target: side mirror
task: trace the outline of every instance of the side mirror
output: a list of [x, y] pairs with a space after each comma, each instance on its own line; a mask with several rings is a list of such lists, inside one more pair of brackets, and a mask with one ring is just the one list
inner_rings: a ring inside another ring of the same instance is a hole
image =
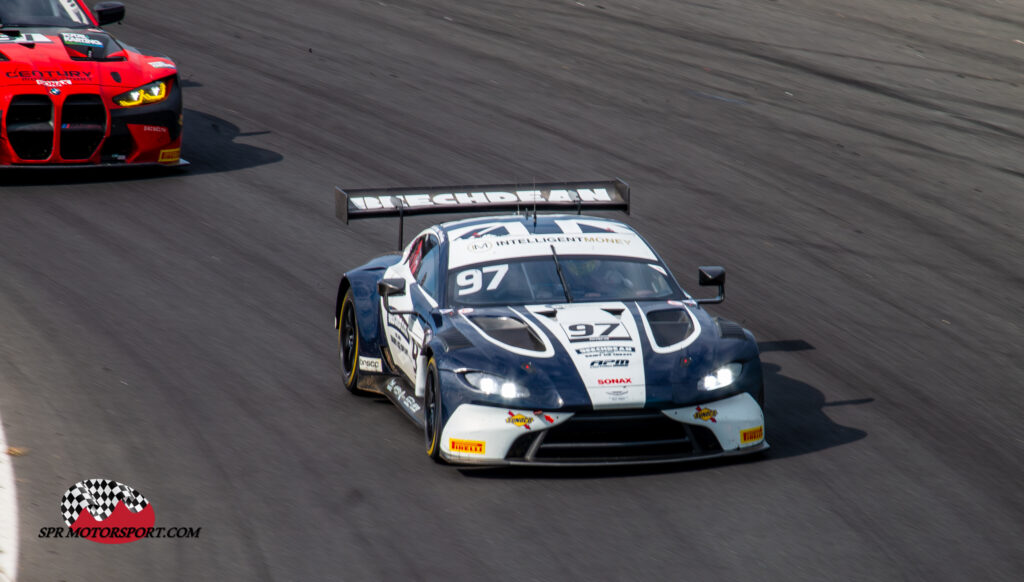
[[123, 20], [125, 16], [125, 6], [120, 2], [101, 2], [93, 6], [92, 10], [98, 22], [98, 26], [119, 22]]
[[394, 279], [383, 279], [378, 282], [378, 293], [383, 299], [385, 310], [389, 313], [400, 313], [393, 311], [389, 304], [389, 297], [392, 295], [401, 295], [405, 293], [406, 289], [406, 281], [403, 279], [396, 278]]
[[718, 288], [718, 295], [712, 298], [696, 299], [697, 303], [704, 304], [720, 303], [724, 301], [725, 295], [724, 287], [725, 285], [725, 269], [720, 266], [701, 266], [699, 269], [699, 286], [714, 286]]
[[400, 295], [405, 293], [406, 287], [406, 281], [403, 279], [396, 278], [394, 279], [383, 279], [378, 282], [378, 293], [383, 297], [387, 297], [391, 295]]

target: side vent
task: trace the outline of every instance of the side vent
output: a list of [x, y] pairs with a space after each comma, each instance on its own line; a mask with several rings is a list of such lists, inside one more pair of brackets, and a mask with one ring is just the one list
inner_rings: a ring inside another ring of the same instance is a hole
[[732, 321], [720, 318], [715, 318], [715, 321], [719, 329], [720, 337], [731, 339], [738, 339], [742, 340], [746, 338], [743, 327]]
[[472, 347], [472, 343], [457, 329], [453, 327], [449, 327], [437, 335], [437, 339], [440, 340], [444, 347], [446, 352]]

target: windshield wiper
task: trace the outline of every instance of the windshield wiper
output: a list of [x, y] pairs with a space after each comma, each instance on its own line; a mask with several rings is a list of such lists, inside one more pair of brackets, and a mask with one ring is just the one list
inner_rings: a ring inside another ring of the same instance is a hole
[[554, 245], [550, 245], [557, 272], [563, 286], [564, 293], [567, 301], [569, 303], [573, 302], [573, 298], [557, 256]]

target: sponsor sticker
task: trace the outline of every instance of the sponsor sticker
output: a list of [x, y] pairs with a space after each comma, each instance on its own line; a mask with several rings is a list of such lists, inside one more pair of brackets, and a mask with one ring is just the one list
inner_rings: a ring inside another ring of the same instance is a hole
[[142, 130], [146, 132], [167, 133], [168, 129], [165, 127], [159, 126], [144, 125]]
[[61, 37], [64, 43], [72, 45], [98, 47], [102, 48], [104, 44], [101, 40], [95, 39], [83, 34], [75, 33], [62, 33]]
[[629, 346], [593, 346], [575, 349], [576, 353], [587, 358], [606, 357], [628, 356], [633, 354], [637, 350], [633, 347]]
[[409, 328], [408, 323], [404, 316], [400, 314], [393, 313], [389, 311], [387, 315], [387, 323], [388, 327], [394, 329], [404, 340], [408, 341], [409, 338], [408, 333]]
[[485, 455], [485, 441], [477, 441], [456, 439], [452, 438], [449, 442], [450, 451], [455, 452], [476, 454]]
[[35, 79], [65, 79], [85, 81], [91, 80], [92, 72], [86, 71], [43, 70], [22, 70], [20, 71], [9, 71], [4, 75], [8, 78]]
[[580, 243], [614, 245], [630, 245], [634, 243], [634, 238], [629, 238], [606, 235], [582, 234], [584, 235], [533, 235], [518, 237], [501, 238], [495, 241], [495, 246], [512, 246], [521, 245], [563, 243]]
[[598, 385], [609, 385], [632, 384], [632, 379], [630, 378], [604, 378], [596, 380]]
[[741, 433], [741, 444], [753, 443], [763, 439], [763, 426], [759, 426], [754, 428], [742, 430]]
[[359, 356], [358, 361], [359, 368], [361, 371], [376, 372], [382, 372], [382, 359]]
[[172, 69], [176, 68], [176, 65], [163, 61], [151, 61], [147, 64], [154, 68], [168, 68]]
[[158, 161], [161, 163], [165, 163], [176, 162], [180, 160], [180, 148], [174, 148], [176, 149], [160, 150]]
[[421, 408], [412, 394], [408, 393], [395, 378], [391, 378], [384, 388], [389, 392], [394, 395], [396, 400], [405, 408], [415, 415]]
[[558, 202], [571, 204], [578, 200], [583, 203], [592, 202], [609, 202], [614, 200], [611, 192], [604, 188], [581, 188], [570, 190], [552, 190], [548, 191], [536, 190], [467, 192], [448, 192], [413, 194], [367, 195], [349, 197], [349, 203], [358, 210], [392, 209], [401, 205], [414, 208], [431, 207], [441, 207], [455, 205], [493, 204], [500, 203]]
[[713, 423], [717, 422], [716, 419], [718, 412], [717, 410], [708, 408], [702, 408], [698, 406], [693, 416], [695, 420], [709, 421]]
[[517, 414], [512, 411], [508, 411], [508, 416], [505, 420], [506, 423], [525, 428], [525, 429], [530, 430], [531, 428], [530, 424], [534, 422], [534, 417], [526, 416], [522, 414]]
[[37, 79], [36, 82], [39, 85], [49, 88], [56, 88], [64, 86], [68, 86], [72, 84], [72, 81], [67, 79], [52, 81]]
[[608, 359], [604, 360], [595, 360], [590, 363], [590, 368], [609, 368], [626, 367], [630, 364], [630, 359]]

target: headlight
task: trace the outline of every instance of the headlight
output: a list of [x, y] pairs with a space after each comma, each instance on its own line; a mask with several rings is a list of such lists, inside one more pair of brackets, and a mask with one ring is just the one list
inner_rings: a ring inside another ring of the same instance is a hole
[[742, 364], [734, 362], [723, 366], [719, 368], [713, 373], [704, 377], [702, 383], [703, 390], [714, 390], [723, 388], [731, 385], [738, 377], [742, 369]]
[[162, 101], [167, 98], [168, 81], [156, 81], [119, 95], [112, 100], [118, 105], [124, 107], [133, 107], [145, 104], [153, 103]]
[[481, 372], [465, 372], [463, 375], [469, 384], [482, 393], [488, 395], [499, 395], [503, 398], [509, 399], [529, 397], [530, 393], [526, 388], [498, 376]]

